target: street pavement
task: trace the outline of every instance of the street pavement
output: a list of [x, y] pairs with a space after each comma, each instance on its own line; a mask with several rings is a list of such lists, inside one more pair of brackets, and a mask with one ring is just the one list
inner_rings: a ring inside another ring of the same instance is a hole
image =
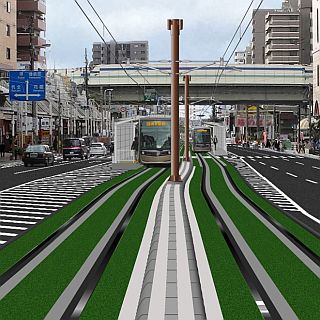
[[[240, 157], [260, 174], [268, 180], [284, 194], [295, 202], [303, 209], [299, 212], [291, 211], [290, 214], [294, 216], [320, 234], [319, 219], [320, 221], [320, 199], [319, 195], [320, 189], [320, 160], [319, 156], [304, 154], [298, 154], [293, 151], [289, 152], [278, 152], [268, 149], [254, 149], [230, 146], [228, 149], [230, 158], [234, 155]], [[277, 206], [283, 211], [285, 211], [279, 200]], [[272, 190], [272, 186], [269, 186], [269, 191]], [[306, 215], [310, 214], [312, 219]], [[303, 214], [305, 211], [307, 214]]]

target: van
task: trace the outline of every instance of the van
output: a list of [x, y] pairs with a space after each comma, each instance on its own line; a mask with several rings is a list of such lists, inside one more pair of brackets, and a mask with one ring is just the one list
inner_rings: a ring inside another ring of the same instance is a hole
[[85, 140], [81, 138], [67, 138], [69, 139], [64, 139], [63, 144], [63, 160], [70, 160], [70, 159], [75, 157], [83, 159], [85, 158], [88, 159], [89, 155], [89, 150], [85, 143]]

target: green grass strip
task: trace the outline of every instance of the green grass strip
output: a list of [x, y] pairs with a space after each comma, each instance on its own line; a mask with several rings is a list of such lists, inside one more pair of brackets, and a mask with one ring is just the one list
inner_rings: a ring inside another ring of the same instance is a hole
[[303, 243], [312, 251], [320, 257], [320, 243], [318, 239], [312, 234], [280, 211], [262, 197], [252, 190], [247, 184], [241, 177], [237, 170], [232, 166], [226, 162], [228, 171], [231, 176], [237, 187], [259, 207], [264, 210], [273, 218], [277, 221], [283, 226], [292, 234]]
[[211, 175], [211, 186], [213, 191], [224, 208], [229, 215], [251, 249], [297, 315], [299, 319], [320, 319], [320, 310], [319, 306], [320, 296], [320, 282], [318, 277], [313, 273], [263, 224], [233, 195], [225, 183], [221, 170], [213, 160], [209, 160], [208, 163], [210, 167]]
[[217, 292], [223, 316], [225, 320], [251, 320], [263, 319], [248, 286], [225, 240], [221, 231], [215, 221], [214, 217], [211, 212], [201, 191], [201, 186], [202, 168], [198, 165], [198, 161], [194, 158], [196, 166], [195, 173], [190, 184], [191, 192], [191, 199], [202, 238]]
[[2, 274], [11, 267], [39, 244], [45, 240], [49, 236], [61, 227], [65, 223], [84, 208], [88, 204], [99, 196], [108, 189], [127, 178], [141, 171], [144, 168], [139, 168], [139, 169], [126, 172], [121, 175], [116, 177], [97, 186], [69, 204], [65, 207], [50, 216], [41, 223], [32, 228], [24, 235], [9, 245], [0, 250], [0, 274]]
[[102, 314], [104, 319], [117, 320], [120, 312], [121, 308], [134, 266], [141, 243], [149, 215], [153, 199], [157, 191], [161, 185], [168, 176], [168, 172], [150, 186], [141, 199], [132, 217], [128, 226], [108, 264], [98, 285], [81, 315], [81, 319], [101, 319]]
[[25, 319], [36, 320], [43, 319], [71, 281], [101, 238], [106, 232], [129, 198], [136, 189], [145, 181], [161, 169], [152, 169], [121, 188], [113, 195], [88, 219], [76, 230], [54, 251], [40, 264], [14, 289], [3, 299], [0, 302], [0, 314], [2, 319], [10, 320]]

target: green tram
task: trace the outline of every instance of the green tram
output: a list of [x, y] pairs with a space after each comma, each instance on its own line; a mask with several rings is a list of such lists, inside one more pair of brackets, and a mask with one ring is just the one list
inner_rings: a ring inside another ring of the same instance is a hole
[[170, 117], [149, 117], [145, 118], [141, 118], [139, 121], [139, 132], [138, 136], [139, 142], [139, 161], [143, 164], [170, 164], [171, 160], [171, 121]]
[[193, 151], [196, 152], [210, 152], [211, 150], [211, 129], [208, 127], [194, 127], [192, 131], [192, 141]]

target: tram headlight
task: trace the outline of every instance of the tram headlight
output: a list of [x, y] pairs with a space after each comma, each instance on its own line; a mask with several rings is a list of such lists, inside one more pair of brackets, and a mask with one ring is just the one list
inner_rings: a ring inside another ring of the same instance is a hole
[[171, 155], [171, 151], [168, 151], [168, 155]]
[[143, 151], [140, 153], [143, 155], [145, 155], [145, 152]]

